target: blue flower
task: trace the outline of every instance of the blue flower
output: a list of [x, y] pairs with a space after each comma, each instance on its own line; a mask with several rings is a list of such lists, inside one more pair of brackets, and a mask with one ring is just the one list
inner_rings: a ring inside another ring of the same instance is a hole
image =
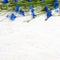
[[20, 10], [20, 14], [23, 16], [25, 16], [24, 11], [22, 10]]
[[18, 0], [14, 0], [14, 2], [18, 2]]
[[47, 13], [49, 10], [48, 6], [44, 6], [46, 7], [44, 8]]
[[3, 2], [4, 4], [8, 3], [8, 0], [4, 0]]
[[14, 21], [16, 17], [13, 12], [10, 17], [11, 20]]
[[17, 5], [16, 4], [15, 11], [18, 12], [19, 12], [19, 7], [21, 6]]
[[56, 10], [59, 6], [59, 3], [58, 2], [54, 2], [54, 5], [53, 5]]
[[27, 0], [28, 2], [32, 2], [32, 0]]

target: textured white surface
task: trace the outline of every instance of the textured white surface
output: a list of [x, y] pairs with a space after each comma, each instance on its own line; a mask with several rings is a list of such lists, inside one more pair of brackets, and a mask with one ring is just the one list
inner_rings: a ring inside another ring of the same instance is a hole
[[[34, 19], [28, 23], [24, 22], [26, 23], [22, 22], [24, 19], [31, 19], [28, 17], [18, 18], [14, 21], [12, 23], [9, 19], [5, 19], [4, 21], [0, 22], [0, 60], [60, 60], [60, 16], [54, 16], [48, 19], [48, 21], [43, 21], [45, 20], [45, 16], [44, 15], [39, 17], [38, 17]], [[4, 17], [3, 15], [3, 18], [1, 16], [0, 18], [2, 18], [3, 19]]]

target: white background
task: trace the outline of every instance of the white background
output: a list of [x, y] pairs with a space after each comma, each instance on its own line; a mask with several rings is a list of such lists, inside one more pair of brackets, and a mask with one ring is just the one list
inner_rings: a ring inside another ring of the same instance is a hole
[[[0, 22], [0, 60], [60, 60], [60, 16], [54, 16], [48, 19], [48, 21], [44, 21], [46, 17], [47, 16], [42, 15], [44, 16], [37, 17], [28, 23], [24, 22], [21, 22], [25, 19], [29, 19], [31, 18], [27, 17], [18, 18], [14, 21], [13, 22], [8, 19], [9, 18], [4, 19], [4, 21]], [[4, 17], [0, 17], [2, 20], [3, 18]]]

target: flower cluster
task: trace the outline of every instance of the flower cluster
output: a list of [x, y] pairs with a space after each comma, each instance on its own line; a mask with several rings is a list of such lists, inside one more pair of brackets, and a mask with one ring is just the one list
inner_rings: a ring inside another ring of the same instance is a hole
[[[20, 9], [21, 6], [20, 5], [21, 3], [19, 2], [19, 0], [11, 0], [11, 3], [10, 4], [8, 4], [9, 2], [8, 0], [3, 0], [3, 4], [4, 4], [4, 6], [7, 5], [8, 7], [7, 8], [9, 8], [9, 6], [8, 5], [14, 6], [15, 3], [15, 8], [14, 9], [16, 13], [19, 13], [20, 15], [25, 16], [24, 10]], [[31, 4], [28, 6], [32, 16], [34, 19], [36, 17], [35, 10], [34, 10], [33, 4], [35, 3], [36, 5], [38, 2], [34, 2], [34, 3], [32, 3], [33, 0], [25, 0]], [[52, 16], [52, 11], [48, 7], [49, 5], [48, 4], [44, 5], [44, 10], [46, 11], [47, 14], [47, 19], [46, 20]], [[58, 12], [59, 11], [58, 8], [59, 8], [59, 3], [58, 0], [54, 0], [52, 5], [53, 5], [53, 8], [55, 8], [56, 12]], [[14, 13], [11, 13], [11, 16], [10, 17], [11, 20], [15, 20], [16, 17]], [[45, 3], [45, 0], [41, 0], [41, 3], [43, 4], [43, 3]], [[26, 7], [26, 5], [25, 5], [26, 4], [26, 2], [25, 3], [23, 2], [23, 4], [22, 5], [24, 5]], [[12, 1], [14, 1], [14, 3]], [[8, 14], [7, 17], [8, 17]], [[13, 4], [12, 3], [13, 3]], [[28, 4], [28, 3], [27, 3]], [[39, 3], [40, 4], [40, 3]], [[13, 7], [12, 7], [13, 8]]]

